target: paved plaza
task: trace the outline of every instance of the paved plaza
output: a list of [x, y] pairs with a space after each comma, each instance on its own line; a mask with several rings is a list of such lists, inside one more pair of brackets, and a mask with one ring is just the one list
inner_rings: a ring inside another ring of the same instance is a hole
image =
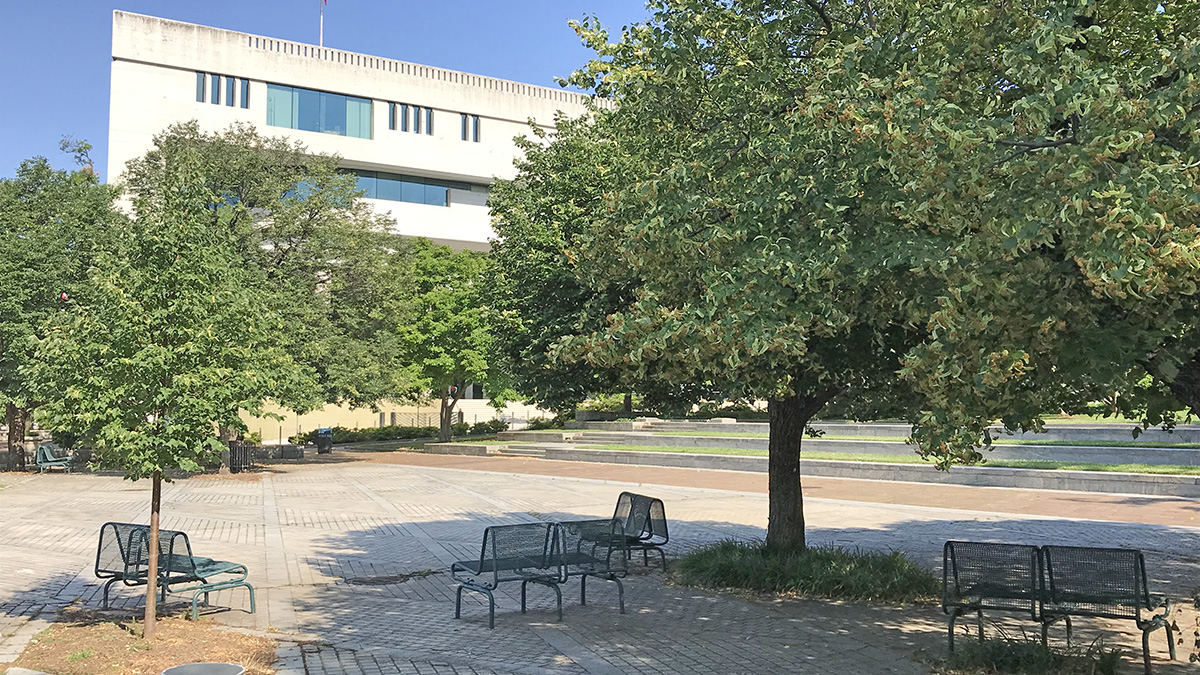
[[[589, 605], [578, 605], [578, 580], [563, 586], [565, 621], [557, 623], [551, 591], [532, 586], [529, 614], [519, 614], [519, 586], [500, 587], [495, 630], [487, 630], [487, 602], [475, 594], [464, 594], [463, 620], [454, 620], [454, 586], [446, 571], [453, 560], [477, 557], [484, 526], [611, 514], [617, 495], [626, 488], [663, 498], [671, 525], [670, 555], [716, 540], [761, 538], [765, 532], [767, 498], [731, 473], [645, 468], [642, 484], [630, 482], [630, 467], [574, 466], [558, 471], [525, 471], [540, 460], [486, 461], [390, 453], [369, 460], [339, 453], [329, 462], [273, 465], [262, 473], [196, 477], [163, 486], [163, 527], [187, 531], [197, 555], [246, 563], [259, 594], [257, 614], [249, 615], [246, 592], [239, 589], [214, 593], [212, 618], [230, 626], [272, 634], [283, 641], [281, 673], [340, 674], [554, 673], [607, 675], [621, 673], [929, 673], [924, 658], [942, 655], [945, 623], [938, 607], [898, 607], [797, 600], [763, 600], [664, 585], [662, 572], [637, 566], [626, 582], [626, 615], [617, 613], [615, 586], [598, 580], [589, 584]], [[895, 503], [831, 498], [842, 485], [847, 495], [871, 491], [869, 483], [825, 479], [806, 504], [812, 543], [906, 552], [927, 565], [940, 566], [941, 545], [948, 538], [1134, 547], [1146, 550], [1153, 587], [1183, 598], [1200, 582], [1196, 567], [1200, 543], [1196, 503], [1106, 496], [1112, 512], [1125, 518], [1144, 507], [1148, 522], [1115, 522], [1093, 504], [1090, 519], [1007, 512], [949, 508], [935, 486], [909, 486], [909, 494], [927, 494], [929, 507], [912, 498]], [[72, 603], [99, 608], [101, 588], [92, 575], [97, 532], [105, 521], [148, 522], [149, 482], [129, 483], [111, 475], [0, 475], [0, 615], [0, 664], [10, 660], [59, 608]], [[1134, 645], [1138, 638], [1130, 622], [1105, 627], [1119, 643]], [[141, 593], [116, 587], [116, 607], [140, 608]], [[1183, 663], [1160, 672], [1197, 672], [1184, 646]], [[1004, 490], [978, 491], [985, 503], [1004, 503]], [[1010, 491], [1014, 503], [1038, 502], [1025, 491]], [[1155, 634], [1155, 657], [1166, 656], [1161, 633]], [[173, 597], [169, 610], [183, 610], [183, 597]], [[1070, 501], [1070, 492], [1045, 497]], [[879, 490], [903, 487], [878, 483]]]

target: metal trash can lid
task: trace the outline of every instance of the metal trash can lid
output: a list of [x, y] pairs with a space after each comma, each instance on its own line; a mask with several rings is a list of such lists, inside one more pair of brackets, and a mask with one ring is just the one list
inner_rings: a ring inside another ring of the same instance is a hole
[[176, 666], [168, 668], [162, 671], [162, 675], [245, 675], [245, 668], [240, 665], [228, 663], [214, 663], [195, 663]]

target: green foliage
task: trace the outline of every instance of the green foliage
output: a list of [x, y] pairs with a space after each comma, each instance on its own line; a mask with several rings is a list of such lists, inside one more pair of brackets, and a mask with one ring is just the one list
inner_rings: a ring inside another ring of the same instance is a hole
[[39, 402], [22, 371], [33, 365], [45, 322], [72, 313], [79, 302], [86, 302], [91, 293], [87, 272], [106, 245], [122, 217], [111, 207], [117, 191], [98, 182], [96, 175], [87, 169], [69, 172], [53, 169], [46, 159], [40, 157], [22, 162], [13, 179], [0, 179], [0, 363], [0, 405], [11, 402], [23, 408], [35, 408]]
[[134, 218], [115, 230], [112, 250], [101, 252], [89, 276], [90, 292], [71, 313], [52, 317], [30, 373], [34, 386], [46, 401], [45, 417], [50, 427], [82, 434], [95, 449], [92, 462], [99, 467], [122, 469], [129, 480], [160, 475], [170, 469], [196, 470], [220, 448], [216, 427], [240, 428], [239, 410], [260, 414], [265, 396], [302, 400], [314, 384], [276, 343], [276, 336], [286, 326], [258, 292], [227, 233], [211, 226], [214, 195], [202, 178], [199, 153], [182, 151], [164, 167], [162, 190], [136, 196]]
[[418, 375], [406, 360], [397, 328], [411, 318], [413, 259], [407, 240], [386, 234], [388, 222], [363, 201], [354, 176], [338, 171], [339, 157], [315, 153], [291, 139], [261, 136], [251, 126], [237, 124], [220, 133], [202, 133], [195, 122], [172, 126], [155, 137], [154, 147], [142, 158], [130, 162], [124, 178], [132, 195], [151, 199], [168, 188], [167, 173], [184, 155], [196, 157], [198, 178], [213, 196], [205, 219], [210, 229], [229, 242], [245, 272], [243, 282], [278, 314], [285, 327], [276, 334], [283, 349], [315, 374], [320, 389], [316, 398], [277, 401], [300, 412], [325, 402], [367, 407], [385, 399], [402, 401], [419, 388]]
[[543, 418], [542, 417], [529, 419], [525, 430], [530, 431], [534, 431], [555, 429], [559, 429], [563, 428], [563, 423], [560, 417], [548, 418]]
[[[333, 443], [349, 443], [373, 441], [404, 440], [435, 437], [438, 431], [437, 427], [386, 426], [358, 429], [349, 429], [342, 427], [335, 427], [331, 428]], [[293, 442], [302, 444], [315, 441], [316, 429], [294, 437]]]
[[727, 540], [692, 551], [680, 559], [675, 566], [676, 579], [686, 585], [717, 589], [735, 588], [760, 592], [798, 594], [803, 596], [854, 600], [873, 600], [911, 602], [933, 602], [940, 594], [940, 580], [929, 570], [915, 563], [898, 552], [884, 553], [846, 550], [833, 547], [815, 547], [797, 551], [773, 549], [760, 543], [747, 543]]
[[1017, 675], [1116, 675], [1120, 670], [1125, 650], [1110, 648], [1098, 641], [1089, 645], [1062, 649], [1044, 647], [1038, 639], [1023, 635], [1019, 639], [1003, 635], [1000, 639], [987, 639], [981, 643], [971, 640], [962, 640], [956, 647], [956, 651], [947, 658], [944, 664], [946, 670], [939, 672], [962, 673], [1009, 673]]
[[415, 291], [414, 318], [398, 327], [399, 345], [415, 373], [419, 373], [422, 386], [441, 400], [440, 440], [448, 440], [451, 434], [452, 412], [469, 384], [483, 385], [489, 393], [493, 405], [502, 405], [507, 397], [505, 383], [491, 363], [490, 354], [493, 336], [492, 313], [483, 301], [484, 275], [489, 263], [488, 256], [469, 250], [454, 251], [447, 246], [435, 245], [425, 239], [417, 239], [413, 245]]
[[510, 425], [506, 420], [500, 419], [494, 419], [472, 424], [468, 432], [471, 435], [491, 435], [508, 430]]

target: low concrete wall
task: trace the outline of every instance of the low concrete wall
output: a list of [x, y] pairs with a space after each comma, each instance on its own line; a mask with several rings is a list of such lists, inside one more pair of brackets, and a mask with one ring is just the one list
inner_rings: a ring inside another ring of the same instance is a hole
[[438, 454], [481, 456], [485, 456], [493, 454], [506, 446], [503, 444], [488, 445], [484, 444], [451, 443], [428, 443], [423, 446], [422, 452]]
[[[996, 459], [1031, 460], [1120, 464], [1178, 465], [1200, 466], [1200, 449], [1186, 449], [1086, 446], [994, 445], [983, 453], [985, 457]], [[673, 436], [653, 435], [648, 432], [627, 433], [584, 433], [576, 436], [575, 443], [694, 447], [768, 450], [768, 439], [724, 436]], [[802, 444], [803, 451], [819, 452], [894, 455], [914, 454], [916, 447], [898, 442], [863, 440], [827, 440], [819, 438], [805, 438]]]
[[[948, 471], [939, 471], [931, 466], [819, 460], [801, 460], [801, 470], [804, 475], [842, 478], [948, 484], [987, 487], [1008, 487], [1200, 498], [1200, 476], [1153, 475], [1107, 472], [1018, 469], [979, 467], [956, 467]], [[717, 455], [547, 448], [546, 459], [559, 460], [759, 472], [767, 472], [767, 458]]]
[[531, 442], [537, 443], [540, 442], [569, 442], [581, 436], [583, 432], [575, 431], [562, 432], [550, 431], [505, 431], [497, 433], [497, 440], [502, 441]]

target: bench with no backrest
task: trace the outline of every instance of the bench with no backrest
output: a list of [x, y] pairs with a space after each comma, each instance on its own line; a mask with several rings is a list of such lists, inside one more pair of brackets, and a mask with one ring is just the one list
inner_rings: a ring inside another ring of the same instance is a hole
[[1071, 616], [1083, 616], [1134, 620], [1141, 631], [1145, 672], [1150, 674], [1149, 634], [1159, 628], [1165, 628], [1171, 660], [1176, 658], [1174, 639], [1169, 621], [1170, 607], [1167, 599], [1149, 594], [1144, 558], [1140, 551], [1129, 549], [1028, 545], [951, 541], [944, 545], [942, 610], [949, 615], [949, 650], [954, 650], [954, 622], [963, 613], [974, 611], [978, 614], [979, 640], [983, 640], [982, 611], [993, 610], [1026, 613], [1041, 624], [1043, 645], [1047, 643], [1049, 626], [1062, 619], [1066, 626], [1068, 644], [1071, 638]]
[[[157, 582], [164, 602], [168, 592], [183, 593], [192, 592], [192, 617], [198, 618], [198, 600], [202, 595], [207, 606], [210, 592], [241, 587], [249, 591], [251, 613], [256, 612], [254, 587], [246, 580], [248, 573], [246, 565], [194, 556], [187, 535], [180, 531], [159, 529]], [[128, 586], [146, 585], [149, 577], [149, 525], [109, 522], [101, 527], [94, 573], [98, 579], [107, 579], [103, 589], [103, 607], [108, 608], [108, 597], [111, 586], [118, 582]], [[209, 581], [220, 575], [232, 575], [227, 578]], [[181, 584], [195, 584], [182, 588], [170, 588]]]

